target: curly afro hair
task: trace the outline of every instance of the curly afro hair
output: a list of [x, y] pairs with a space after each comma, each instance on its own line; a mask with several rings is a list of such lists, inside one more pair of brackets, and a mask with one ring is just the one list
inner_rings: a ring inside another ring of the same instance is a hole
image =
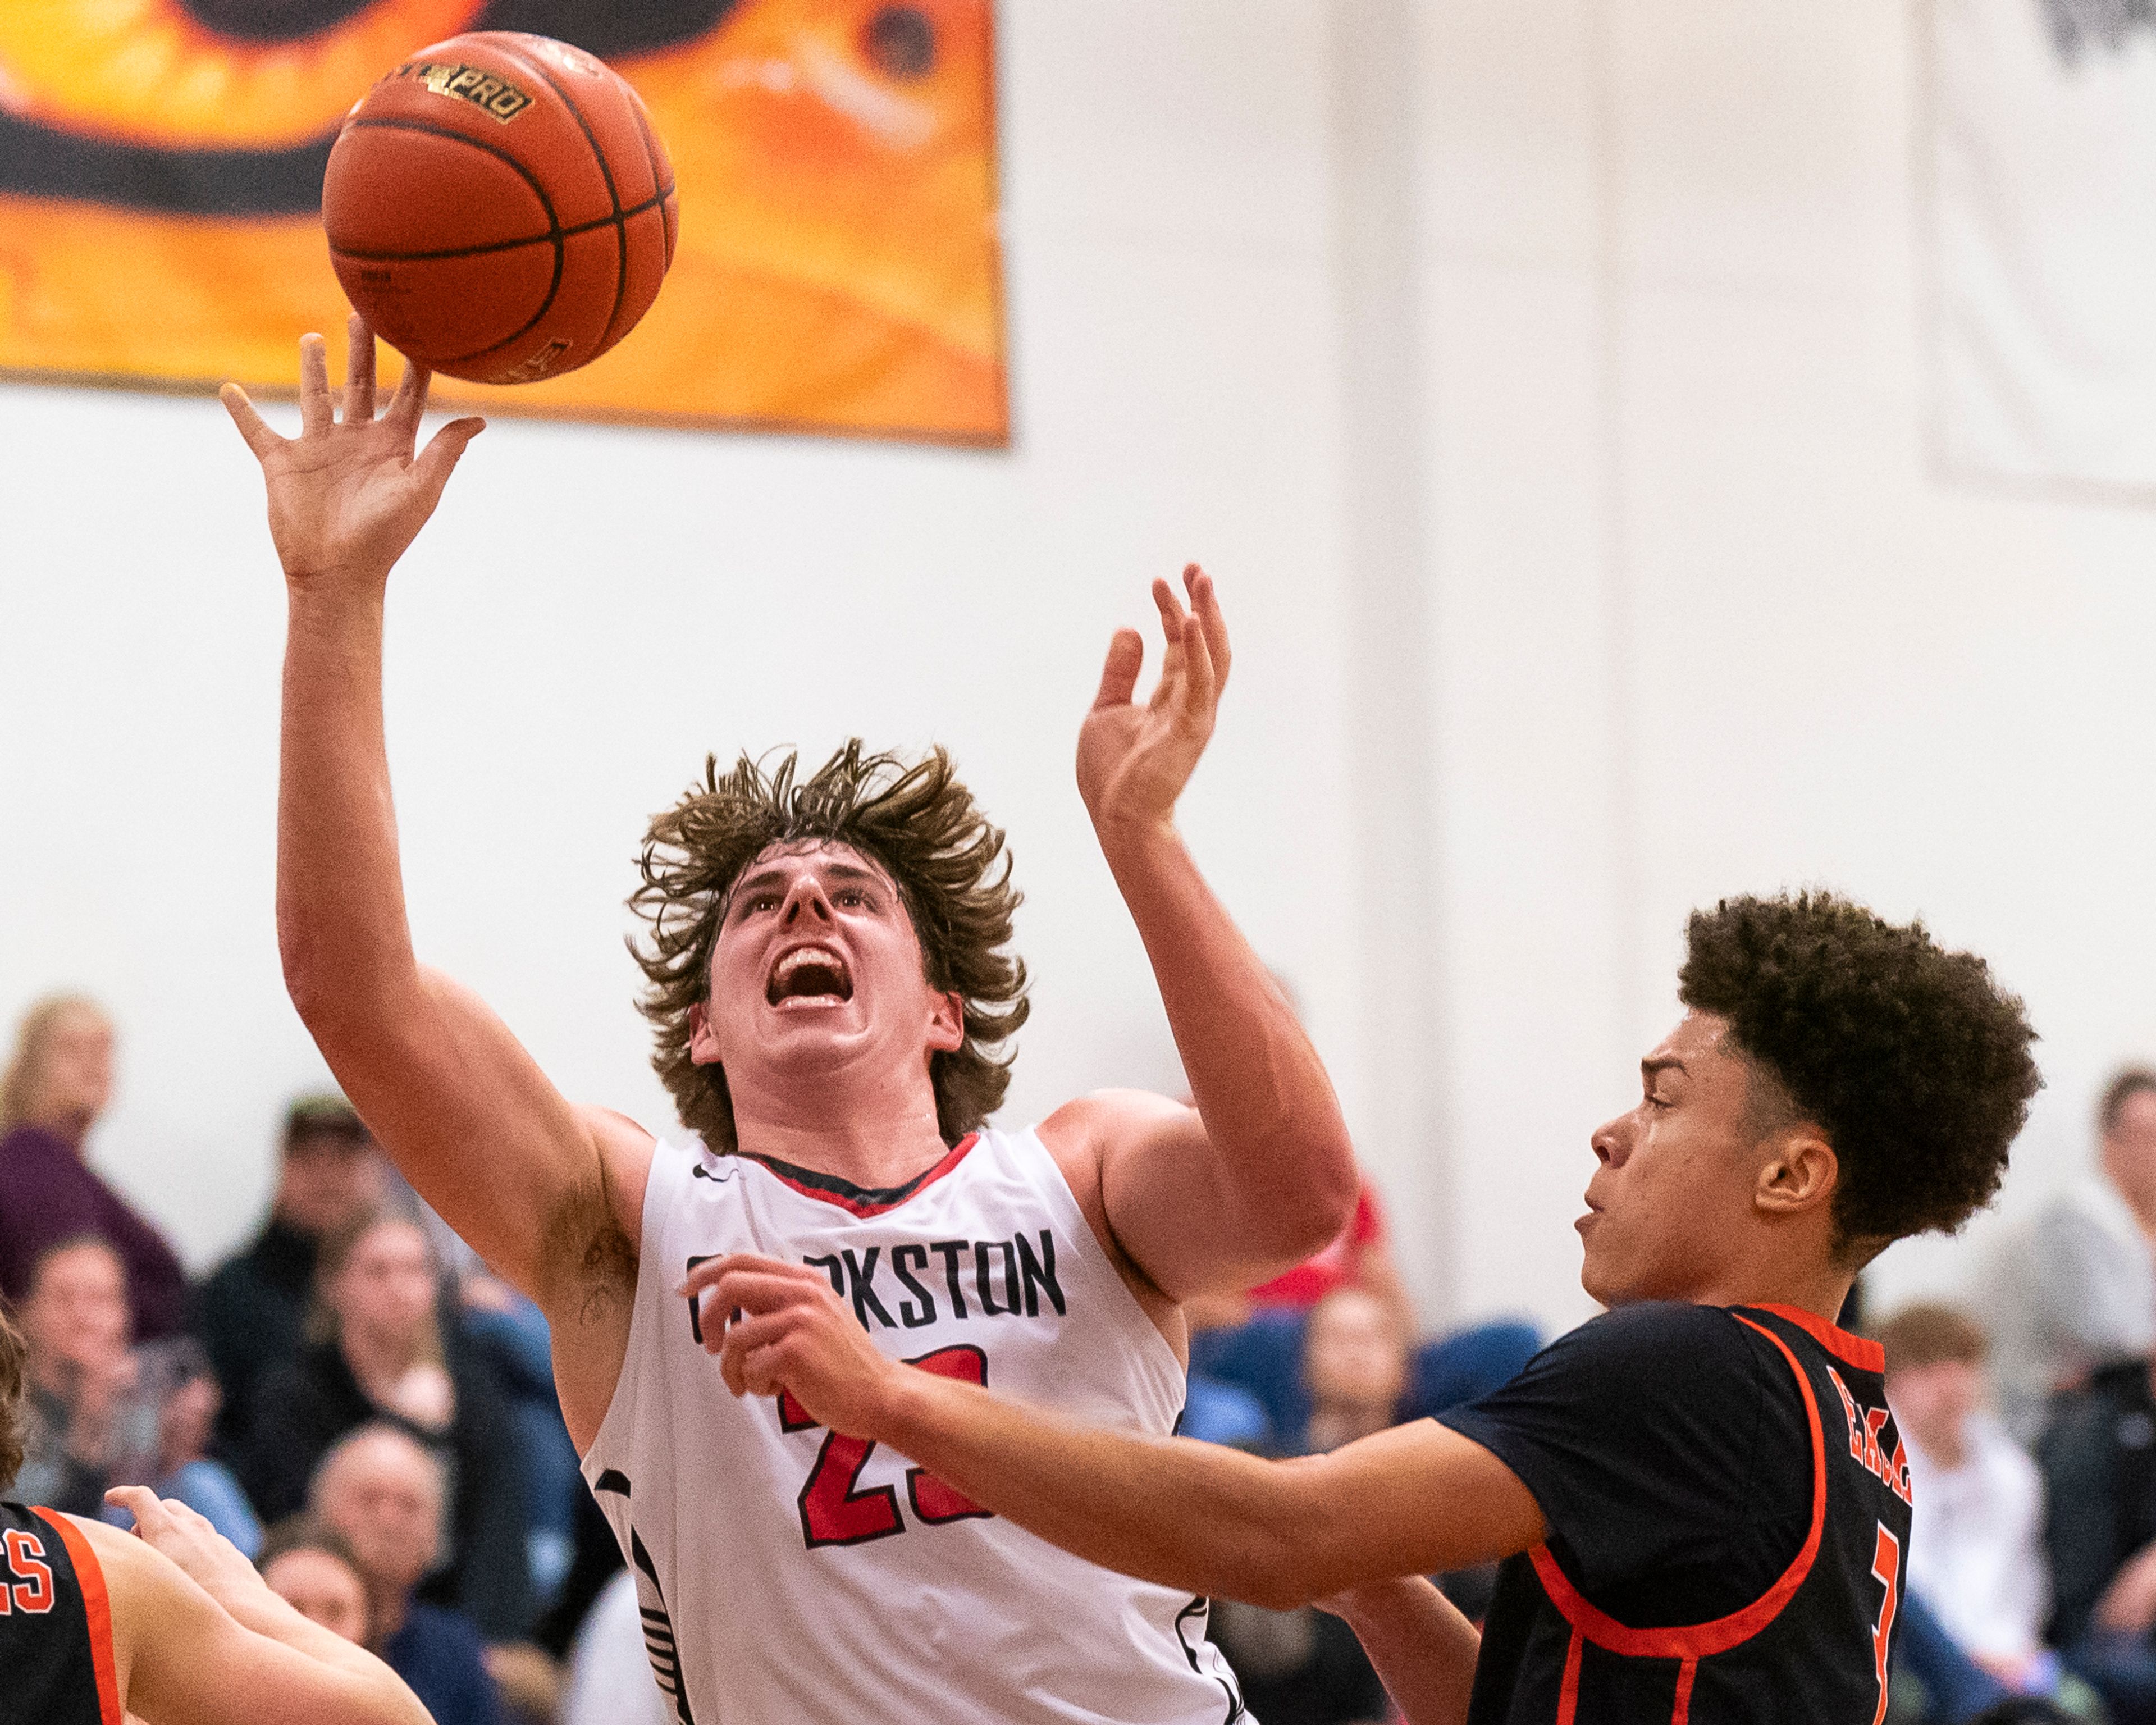
[[1686, 1006], [1726, 1019], [1737, 1046], [1773, 1076], [1799, 1115], [1818, 1126], [1836, 1153], [1840, 1172], [1832, 1214], [1843, 1250], [1869, 1255], [1891, 1240], [1927, 1231], [1953, 1231], [1995, 1194], [2041, 1078], [2030, 1050], [2036, 1037], [2020, 999], [1999, 989], [1980, 957], [1942, 949], [1919, 922], [1899, 927], [1838, 896], [1816, 891], [1792, 896], [1731, 898], [1691, 916], [1678, 993]]
[[1029, 1009], [1024, 964], [1005, 950], [1021, 896], [1012, 882], [1004, 833], [983, 816], [942, 747], [915, 762], [890, 753], [867, 754], [855, 738], [804, 779], [789, 752], [769, 768], [744, 754], [724, 776], [708, 756], [703, 780], [651, 823], [639, 861], [643, 881], [628, 902], [649, 925], [649, 943], [630, 947], [649, 983], [639, 1009], [657, 1029], [654, 1065], [684, 1122], [715, 1152], [731, 1154], [737, 1147], [730, 1092], [723, 1068], [692, 1060], [690, 1010], [708, 999], [712, 954], [733, 885], [751, 862], [773, 846], [840, 842], [884, 868], [896, 886], [918, 940], [929, 986], [963, 996], [965, 1038], [958, 1050], [932, 1053], [929, 1065], [942, 1136], [952, 1144], [980, 1125], [1004, 1099], [1011, 1057], [994, 1051], [1024, 1024]]

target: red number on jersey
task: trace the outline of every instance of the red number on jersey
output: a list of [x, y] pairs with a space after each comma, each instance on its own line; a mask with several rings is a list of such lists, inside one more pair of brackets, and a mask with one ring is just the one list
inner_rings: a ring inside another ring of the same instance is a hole
[[1897, 1606], [1901, 1548], [1897, 1538], [1881, 1522], [1878, 1527], [1871, 1576], [1883, 1584], [1885, 1590], [1881, 1612], [1872, 1633], [1879, 1699], [1872, 1725], [1881, 1725], [1887, 1711], [1889, 1647], [1892, 1629]]
[[52, 1572], [44, 1558], [44, 1548], [35, 1538], [18, 1529], [7, 1530], [4, 1541], [8, 1570], [17, 1584], [10, 1588], [0, 1588], [0, 1612], [7, 1609], [11, 1592], [13, 1609], [32, 1615], [50, 1612], [56, 1599]]
[[[991, 1515], [926, 1469], [916, 1466], [907, 1473], [908, 1493], [917, 1518], [932, 1526], [968, 1517], [986, 1517]], [[907, 1363], [933, 1373], [984, 1387], [986, 1383], [986, 1357], [979, 1347], [956, 1344]]]
[[[888, 1485], [860, 1491], [859, 1477], [876, 1446], [873, 1440], [830, 1433], [823, 1443], [798, 1501], [805, 1543], [809, 1548], [865, 1543], [905, 1531], [895, 1488]], [[929, 1526], [989, 1514], [923, 1468], [914, 1467], [906, 1475], [908, 1494], [918, 1519]], [[978, 1347], [961, 1344], [941, 1349], [904, 1363], [962, 1381], [986, 1385], [986, 1357]], [[789, 1432], [813, 1429], [818, 1425], [788, 1391], [778, 1397], [782, 1430]]]

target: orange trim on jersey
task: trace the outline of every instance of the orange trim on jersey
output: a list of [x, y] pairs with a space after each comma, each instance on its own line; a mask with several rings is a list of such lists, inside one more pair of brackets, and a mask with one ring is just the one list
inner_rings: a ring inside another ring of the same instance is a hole
[[1845, 1363], [1866, 1370], [1883, 1373], [1886, 1366], [1882, 1345], [1876, 1341], [1857, 1336], [1839, 1327], [1809, 1311], [1781, 1304], [1767, 1304], [1753, 1308], [1768, 1312], [1803, 1329], [1825, 1350]]
[[1681, 1664], [1676, 1690], [1671, 1725], [1688, 1725], [1690, 1703], [1697, 1671], [1697, 1660], [1686, 1659]]
[[1810, 1380], [1789, 1346], [1767, 1327], [1737, 1312], [1738, 1320], [1768, 1338], [1783, 1353], [1798, 1382], [1806, 1409], [1813, 1457], [1813, 1511], [1808, 1536], [1799, 1554], [1764, 1595], [1738, 1611], [1701, 1625], [1637, 1629], [1621, 1624], [1587, 1601], [1563, 1574], [1545, 1543], [1534, 1547], [1528, 1554], [1549, 1599], [1579, 1635], [1623, 1656], [1695, 1660], [1726, 1651], [1762, 1631], [1779, 1613], [1809, 1574], [1822, 1540], [1826, 1507], [1826, 1455], [1820, 1411]]
[[967, 1135], [937, 1163], [911, 1181], [895, 1189], [862, 1189], [842, 1179], [745, 1151], [734, 1153], [762, 1167], [788, 1188], [805, 1196], [834, 1204], [861, 1219], [881, 1215], [904, 1204], [956, 1168], [978, 1141], [978, 1132]]
[[1562, 1681], [1555, 1725], [1574, 1725], [1583, 1654], [1583, 1638], [1576, 1627], [1570, 1636]]
[[95, 1676], [101, 1725], [124, 1725], [118, 1694], [112, 1623], [109, 1597], [100, 1562], [88, 1539], [62, 1513], [37, 1507], [30, 1512], [58, 1535], [69, 1558], [82, 1597]]

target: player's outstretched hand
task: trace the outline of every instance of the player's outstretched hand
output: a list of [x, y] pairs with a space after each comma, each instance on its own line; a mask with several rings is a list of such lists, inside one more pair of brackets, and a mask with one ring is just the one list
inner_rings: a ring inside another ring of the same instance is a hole
[[[692, 1270], [680, 1291], [700, 1307], [706, 1350], [720, 1355], [723, 1378], [734, 1394], [776, 1395], [783, 1389], [821, 1425], [849, 1435], [872, 1437], [892, 1373], [906, 1369], [880, 1354], [821, 1272], [753, 1255], [731, 1255], [706, 1260]], [[717, 1320], [731, 1314], [722, 1330]]]
[[422, 453], [414, 454], [430, 376], [424, 368], [409, 362], [386, 413], [376, 417], [375, 337], [357, 315], [350, 320], [347, 380], [341, 420], [331, 401], [324, 340], [313, 333], [301, 338], [301, 434], [288, 440], [270, 429], [238, 384], [226, 383], [220, 398], [264, 471], [271, 533], [288, 581], [295, 588], [352, 585], [377, 588], [432, 513], [462, 451], [485, 424], [478, 418], [459, 418], [441, 429]]
[[252, 1563], [202, 1515], [178, 1500], [161, 1500], [153, 1491], [139, 1486], [108, 1490], [105, 1501], [132, 1514], [137, 1535], [174, 1563], [221, 1603], [238, 1594], [266, 1587]]
[[1228, 636], [1212, 579], [1193, 563], [1183, 577], [1191, 604], [1188, 612], [1168, 582], [1157, 579], [1152, 588], [1164, 634], [1165, 650], [1159, 680], [1146, 704], [1133, 699], [1143, 657], [1143, 639], [1136, 629], [1118, 630], [1111, 644], [1096, 701], [1081, 726], [1077, 754], [1078, 785], [1096, 829], [1106, 839], [1112, 832], [1165, 824], [1210, 737], [1231, 661]]

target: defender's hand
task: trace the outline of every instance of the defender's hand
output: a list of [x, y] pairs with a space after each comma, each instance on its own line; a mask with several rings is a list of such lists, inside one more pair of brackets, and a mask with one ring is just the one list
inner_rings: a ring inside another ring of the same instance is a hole
[[[707, 1260], [694, 1268], [680, 1290], [685, 1297], [701, 1303], [706, 1351], [720, 1354], [724, 1380], [735, 1394], [777, 1395], [783, 1388], [820, 1425], [846, 1435], [874, 1436], [891, 1379], [902, 1368], [880, 1353], [824, 1276], [806, 1267], [749, 1255], [732, 1255]], [[726, 1317], [722, 1337], [715, 1319]]]
[[480, 418], [462, 418], [443, 428], [415, 459], [414, 450], [431, 374], [408, 362], [397, 392], [383, 417], [375, 418], [375, 344], [371, 329], [356, 315], [350, 320], [347, 380], [342, 420], [334, 415], [322, 337], [311, 334], [301, 339], [301, 436], [288, 440], [270, 429], [238, 384], [226, 383], [220, 398], [264, 470], [272, 535], [289, 583], [295, 588], [349, 583], [378, 586], [432, 513], [462, 451], [485, 424]]
[[1183, 571], [1192, 608], [1187, 613], [1168, 582], [1157, 579], [1152, 591], [1162, 619], [1166, 646], [1160, 679], [1147, 703], [1140, 706], [1132, 700], [1143, 657], [1142, 639], [1134, 629], [1119, 630], [1111, 641], [1096, 701], [1081, 727], [1077, 755], [1078, 786], [1097, 830], [1106, 838], [1111, 831], [1165, 825], [1210, 737], [1231, 661], [1228, 635], [1211, 578], [1193, 563]]
[[242, 1594], [267, 1589], [254, 1565], [203, 1517], [178, 1500], [162, 1500], [146, 1486], [125, 1486], [107, 1491], [105, 1501], [132, 1514], [138, 1536], [174, 1563], [221, 1603]]

